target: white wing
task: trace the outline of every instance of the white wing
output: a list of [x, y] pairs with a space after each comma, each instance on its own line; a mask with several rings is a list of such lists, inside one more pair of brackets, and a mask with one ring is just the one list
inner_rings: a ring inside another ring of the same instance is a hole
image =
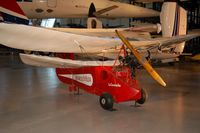
[[[46, 29], [42, 28], [23, 25], [14, 24], [10, 24], [0, 23], [0, 44], [10, 47], [24, 50], [37, 51], [49, 52], [68, 53], [101, 53], [106, 50], [113, 49], [117, 47], [122, 45], [121, 41], [117, 38], [103, 37], [88, 36], [62, 32]], [[162, 47], [166, 47], [173, 44], [177, 44], [191, 39], [195, 37], [199, 36], [199, 34], [195, 34], [191, 35], [177, 36], [170, 38], [153, 39], [146, 41], [131, 41], [131, 44], [139, 50], [141, 49], [144, 50], [148, 50], [154, 48]]]
[[23, 25], [14, 24], [10, 24], [0, 23], [0, 44], [6, 45], [6, 46], [19, 49], [35, 51], [54, 52], [58, 52], [63, 53], [61, 52], [70, 53], [82, 53], [84, 49], [86, 53], [91, 53], [100, 52], [104, 49], [107, 49], [121, 44], [120, 40], [118, 39], [109, 38], [93, 37], [74, 34], [69, 33], [65, 33], [51, 30], [42, 28]]
[[[90, 66], [113, 66], [115, 62], [114, 60], [112, 61], [87, 61], [75, 60], [67, 59], [63, 59], [56, 57], [42, 56], [34, 55], [20, 54], [20, 57], [23, 63], [34, 66], [45, 67], [62, 68], [74, 68]], [[116, 65], [120, 64], [118, 63], [120, 62], [116, 62]]]

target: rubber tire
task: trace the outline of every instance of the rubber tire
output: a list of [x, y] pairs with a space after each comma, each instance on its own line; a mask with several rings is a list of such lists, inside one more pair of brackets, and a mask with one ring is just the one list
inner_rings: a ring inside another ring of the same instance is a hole
[[102, 94], [99, 99], [100, 104], [103, 109], [111, 111], [113, 108], [114, 101], [112, 95], [111, 95], [107, 93], [103, 94]]
[[141, 99], [137, 100], [136, 102], [139, 104], [144, 104], [146, 101], [148, 97], [148, 95], [146, 91], [147, 90], [141, 89], [141, 93], [142, 95]]

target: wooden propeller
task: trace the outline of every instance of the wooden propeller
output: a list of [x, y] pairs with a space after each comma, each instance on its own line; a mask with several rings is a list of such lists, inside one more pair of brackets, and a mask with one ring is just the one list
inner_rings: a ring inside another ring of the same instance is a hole
[[118, 36], [121, 40], [131, 51], [137, 59], [139, 62], [146, 70], [152, 77], [154, 80], [155, 80], [161, 85], [165, 87], [166, 85], [166, 84], [162, 78], [160, 76], [152, 67], [146, 59], [147, 58], [142, 57], [140, 54], [131, 44], [120, 32], [116, 30], [117, 31], [115, 31]]

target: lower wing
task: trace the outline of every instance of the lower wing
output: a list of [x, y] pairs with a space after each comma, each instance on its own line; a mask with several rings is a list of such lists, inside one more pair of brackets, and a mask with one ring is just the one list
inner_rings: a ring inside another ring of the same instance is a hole
[[87, 61], [75, 60], [67, 59], [63, 59], [56, 57], [43, 56], [35, 55], [24, 54], [20, 54], [20, 57], [23, 63], [34, 66], [45, 67], [62, 68], [75, 68], [91, 66], [113, 66], [114, 64], [118, 65], [120, 63], [118, 62], [113, 61], [115, 60], [109, 61]]

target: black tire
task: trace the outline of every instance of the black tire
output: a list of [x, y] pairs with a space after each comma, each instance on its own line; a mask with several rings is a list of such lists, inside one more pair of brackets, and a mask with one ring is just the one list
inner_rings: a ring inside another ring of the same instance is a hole
[[111, 95], [107, 93], [103, 94], [100, 96], [100, 97], [99, 101], [102, 108], [106, 110], [110, 110], [110, 112], [113, 108], [113, 105], [114, 101], [112, 95]]
[[141, 99], [137, 100], [136, 102], [140, 104], [144, 104], [146, 101], [148, 97], [148, 95], [146, 91], [147, 90], [141, 89], [141, 93], [142, 95]]

